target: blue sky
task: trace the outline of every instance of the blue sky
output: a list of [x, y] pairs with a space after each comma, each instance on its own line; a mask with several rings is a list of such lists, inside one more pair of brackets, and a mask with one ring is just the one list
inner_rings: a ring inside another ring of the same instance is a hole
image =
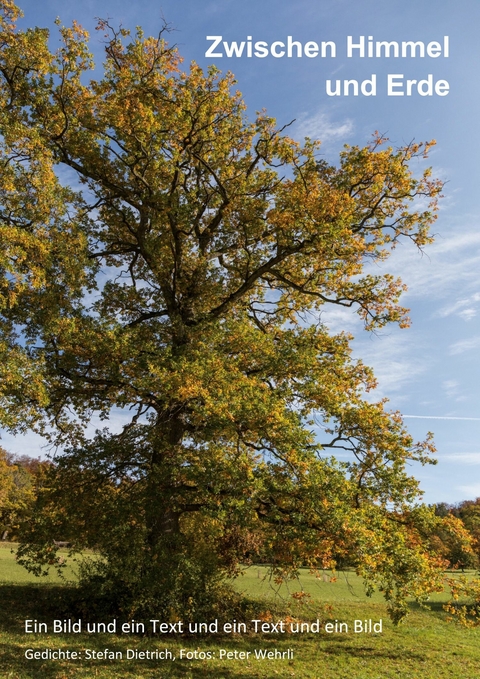
[[[172, 27], [171, 40], [178, 45], [187, 65], [192, 59], [205, 67], [213, 62], [223, 71], [232, 70], [252, 116], [263, 107], [282, 125], [295, 119], [289, 134], [298, 138], [308, 135], [322, 139], [325, 158], [333, 163], [344, 143], [365, 145], [375, 129], [388, 135], [394, 144], [434, 139], [438, 141], [429, 158], [435, 174], [446, 182], [438, 221], [433, 228], [437, 241], [422, 254], [406, 244], [399, 248], [383, 267], [402, 277], [409, 287], [402, 302], [411, 309], [412, 326], [408, 331], [389, 328], [374, 336], [363, 332], [356, 316], [346, 311], [331, 310], [324, 317], [334, 330], [347, 329], [356, 335], [355, 352], [374, 368], [379, 381], [377, 396], [388, 396], [392, 408], [402, 410], [413, 436], [423, 438], [427, 431], [434, 431], [438, 452], [438, 465], [411, 469], [421, 482], [426, 502], [455, 502], [480, 496], [480, 227], [480, 190], [479, 181], [480, 133], [477, 122], [480, 106], [480, 42], [478, 38], [480, 7], [478, 0], [414, 0], [296, 0], [216, 0], [211, 2], [194, 0], [85, 0], [81, 3], [65, 0], [19, 1], [26, 16], [22, 24], [52, 27], [56, 15], [67, 25], [75, 18], [92, 32], [92, 49], [101, 63], [101, 46], [93, 29], [96, 17], [108, 18], [131, 29], [140, 24], [147, 33], [158, 33], [163, 17]], [[206, 36], [221, 35], [224, 42], [241, 41], [252, 35], [253, 41], [287, 41], [287, 35], [302, 43], [333, 41], [337, 48], [336, 58], [246, 58], [205, 58]], [[357, 43], [360, 36], [372, 36], [375, 41], [437, 41], [443, 45], [444, 36], [449, 36], [449, 56], [414, 58], [347, 58], [346, 44], [349, 34]], [[421, 96], [414, 90], [411, 96], [387, 96], [387, 74], [403, 74], [404, 78], [421, 80], [432, 74], [433, 81], [446, 80], [449, 84], [448, 96]], [[377, 96], [326, 96], [326, 80], [369, 79], [376, 74]], [[12, 451], [39, 454], [41, 441], [32, 435], [14, 438], [4, 434], [3, 445]], [[52, 47], [57, 38], [52, 31]]]

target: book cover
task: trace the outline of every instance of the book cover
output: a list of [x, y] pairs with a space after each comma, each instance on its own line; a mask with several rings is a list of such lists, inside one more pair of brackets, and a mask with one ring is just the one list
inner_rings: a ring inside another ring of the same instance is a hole
[[480, 468], [478, 391], [479, 305], [478, 103], [479, 3], [363, 0], [163, 1], [18, 2], [25, 16], [17, 17], [14, 3], [3, 0], [1, 91], [2, 224], [2, 447], [0, 474], [2, 614], [0, 667], [5, 676], [319, 677], [444, 677], [472, 679], [478, 675], [478, 605]]

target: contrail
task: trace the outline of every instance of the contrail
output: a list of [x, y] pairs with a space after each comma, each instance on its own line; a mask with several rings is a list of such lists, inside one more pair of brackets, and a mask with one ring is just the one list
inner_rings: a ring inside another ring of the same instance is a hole
[[403, 418], [425, 419], [448, 420], [457, 420], [480, 421], [480, 417], [466, 417], [444, 416], [439, 416], [417, 415], [402, 415]]

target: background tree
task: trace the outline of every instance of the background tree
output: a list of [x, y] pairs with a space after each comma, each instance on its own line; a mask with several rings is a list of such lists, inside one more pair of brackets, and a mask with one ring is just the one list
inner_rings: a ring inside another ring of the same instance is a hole
[[0, 539], [5, 540], [15, 540], [18, 536], [20, 525], [30, 517], [35, 500], [37, 490], [40, 484], [43, 472], [49, 464], [26, 455], [16, 456], [0, 448]]
[[473, 549], [476, 555], [476, 565], [478, 566], [480, 562], [480, 497], [473, 501], [464, 501], [459, 504], [456, 515], [460, 518], [465, 527], [472, 537], [473, 545]]
[[[206, 76], [195, 63], [184, 73], [178, 52], [163, 40], [98, 24], [105, 38], [104, 78], [86, 81], [92, 64], [82, 27], [60, 28], [63, 46], [51, 55], [45, 29], [16, 31], [16, 5], [3, 0], [0, 45], [1, 207], [0, 211], [2, 316], [2, 423], [13, 430], [29, 426], [49, 436], [61, 451], [21, 551], [21, 559], [32, 566], [52, 563], [51, 539], [61, 528], [77, 548], [97, 547], [105, 558], [90, 566], [89, 577], [129, 613], [155, 609], [156, 613], [201, 615], [201, 606], [215, 600], [215, 582], [250, 550], [238, 536], [260, 536], [273, 567], [284, 576], [302, 565], [331, 567], [345, 553], [356, 554], [356, 569], [383, 590], [395, 620], [404, 616], [406, 595], [420, 595], [435, 586], [434, 561], [422, 545], [422, 530], [436, 520], [432, 511], [418, 506], [419, 486], [404, 470], [407, 460], [429, 461], [432, 442], [414, 443], [398, 415], [364, 397], [376, 385], [371, 370], [352, 358], [347, 333], [331, 334], [322, 320], [322, 309], [329, 304], [356, 309], [370, 331], [391, 322], [407, 326], [406, 310], [397, 304], [403, 285], [389, 274], [373, 274], [369, 264], [384, 260], [399, 239], [410, 239], [418, 248], [426, 244], [441, 187], [428, 170], [416, 177], [409, 166], [429, 151], [430, 143], [392, 149], [379, 134], [366, 148], [344, 147], [338, 168], [318, 159], [318, 142], [295, 143], [264, 113], [249, 123], [240, 93], [232, 93], [234, 78], [211, 69]], [[119, 435], [108, 427], [90, 439], [83, 430], [94, 412], [106, 421], [119, 409], [129, 418]], [[328, 454], [338, 449], [351, 452], [351, 461], [342, 464]]]
[[[435, 527], [432, 544], [434, 549], [448, 560], [450, 566], [454, 568], [475, 568], [479, 566], [480, 552], [480, 498], [474, 501], [466, 501], [453, 505], [446, 503], [438, 503], [435, 507], [435, 514], [445, 520]], [[447, 528], [456, 521], [460, 526], [462, 531], [470, 537], [469, 541], [458, 541]]]
[[0, 451], [0, 535], [2, 539], [6, 539], [10, 522], [9, 518], [12, 511], [12, 504], [11, 499], [14, 488], [13, 470], [7, 462], [6, 452], [2, 448]]

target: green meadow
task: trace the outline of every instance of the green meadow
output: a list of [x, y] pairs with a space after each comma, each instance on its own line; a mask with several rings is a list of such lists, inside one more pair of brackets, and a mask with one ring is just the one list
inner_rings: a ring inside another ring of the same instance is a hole
[[[253, 631], [255, 623], [247, 621], [247, 632], [215, 634], [154, 634], [104, 633], [86, 633], [84, 620], [82, 633], [52, 633], [51, 628], [66, 589], [69, 585], [54, 577], [39, 580], [17, 565], [10, 545], [1, 544], [0, 549], [0, 677], [56, 679], [71, 677], [125, 678], [230, 679], [293, 677], [298, 679], [477, 679], [480, 675], [480, 629], [466, 629], [448, 621], [442, 606], [448, 599], [448, 593], [433, 596], [427, 611], [412, 603], [410, 616], [402, 626], [394, 627], [389, 621], [381, 596], [366, 597], [360, 580], [352, 573], [337, 573], [334, 583], [330, 572], [317, 579], [306, 571], [299, 579], [279, 588], [261, 567], [250, 567], [235, 582], [235, 587], [251, 601], [251, 620], [257, 620], [258, 634]], [[354, 631], [354, 620], [377, 624], [382, 621], [382, 633]], [[25, 620], [47, 623], [48, 633], [25, 633]], [[290, 632], [289, 627], [304, 622], [303, 633]], [[60, 651], [64, 657], [57, 659], [44, 657]], [[319, 620], [321, 630], [306, 631]], [[148, 659], [156, 653], [167, 658]], [[74, 578], [74, 570], [68, 570], [67, 575]], [[146, 632], [152, 626], [145, 620]], [[328, 623], [332, 632], [327, 633]]]

